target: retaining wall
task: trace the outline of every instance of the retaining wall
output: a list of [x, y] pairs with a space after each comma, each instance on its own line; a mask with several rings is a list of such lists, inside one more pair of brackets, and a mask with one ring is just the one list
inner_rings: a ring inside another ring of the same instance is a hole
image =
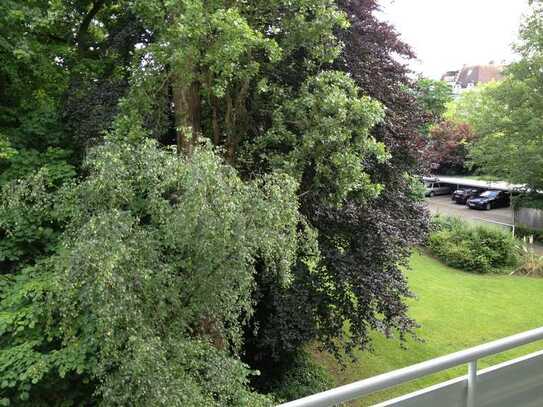
[[515, 225], [521, 226], [532, 229], [543, 230], [543, 210], [539, 209], [529, 208], [520, 208], [515, 211]]

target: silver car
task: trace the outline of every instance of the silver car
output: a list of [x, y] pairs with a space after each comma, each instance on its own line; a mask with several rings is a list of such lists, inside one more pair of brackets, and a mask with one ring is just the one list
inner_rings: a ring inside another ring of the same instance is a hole
[[449, 185], [438, 182], [430, 181], [425, 181], [426, 191], [426, 196], [431, 197], [439, 195], [447, 195], [451, 193], [451, 188]]

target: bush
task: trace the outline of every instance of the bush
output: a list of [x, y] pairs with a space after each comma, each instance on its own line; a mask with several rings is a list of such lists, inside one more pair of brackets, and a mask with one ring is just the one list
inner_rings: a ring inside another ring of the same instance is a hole
[[537, 255], [531, 248], [530, 250], [525, 244], [523, 247], [523, 255], [519, 267], [515, 270], [513, 274], [526, 276], [533, 277], [543, 277], [543, 256]]
[[330, 389], [333, 385], [333, 380], [326, 370], [312, 361], [310, 354], [304, 351], [300, 351], [293, 356], [286, 365], [279, 368], [280, 371], [276, 378], [271, 385], [271, 391], [276, 399], [290, 401]]
[[431, 218], [430, 225], [430, 231], [431, 233], [443, 230], [452, 230], [456, 228], [461, 228], [463, 225], [463, 221], [456, 217], [444, 216], [436, 215]]
[[528, 193], [524, 194], [517, 195], [513, 200], [513, 205], [515, 208], [519, 208], [523, 207], [524, 208], [543, 209], [543, 195], [538, 193]]
[[450, 266], [468, 271], [483, 273], [498, 272], [505, 268], [515, 266], [518, 262], [518, 244], [508, 231], [488, 226], [473, 226], [457, 218], [445, 217], [435, 217], [432, 221], [432, 231], [428, 240], [428, 246], [434, 255]]

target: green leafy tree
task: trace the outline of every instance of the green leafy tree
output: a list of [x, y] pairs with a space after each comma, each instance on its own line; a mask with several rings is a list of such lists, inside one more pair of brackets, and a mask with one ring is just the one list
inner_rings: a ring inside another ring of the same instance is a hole
[[416, 86], [415, 95], [423, 107], [430, 113], [433, 118], [434, 122], [436, 122], [440, 120], [446, 111], [447, 104], [453, 100], [453, 96], [452, 87], [447, 83], [443, 81], [426, 78], [421, 78], [417, 81]]
[[538, 73], [542, 66], [543, 38], [541, 27], [543, 12], [542, 5], [538, 1], [534, 6], [532, 15], [525, 21], [521, 31], [521, 39], [517, 48], [521, 56], [521, 60], [508, 67], [504, 81], [486, 86], [472, 94], [467, 95], [453, 113], [458, 116], [463, 117], [472, 125], [479, 138], [470, 148], [470, 156], [472, 165], [479, 167], [481, 172], [492, 175], [539, 190], [543, 187], [543, 140], [542, 135], [543, 123], [541, 117], [543, 102], [540, 91], [541, 85]]
[[263, 149], [269, 152], [269, 162], [272, 167], [291, 173], [301, 182], [308, 179], [307, 172], [312, 171], [310, 183], [302, 185], [302, 193], [312, 193], [325, 192], [330, 202], [339, 204], [350, 196], [357, 196], [361, 199], [370, 198], [378, 196], [382, 186], [373, 182], [361, 164], [364, 159], [374, 158], [380, 162], [386, 161], [389, 157], [384, 144], [376, 142], [369, 134], [370, 129], [383, 119], [383, 110], [378, 102], [367, 97], [359, 97], [355, 82], [344, 73], [329, 71], [310, 78], [302, 85], [298, 97], [287, 102], [274, 113], [274, 123], [263, 141], [270, 144]]
[[[88, 160], [88, 178], [80, 183], [71, 183], [51, 197], [41, 176], [13, 188], [1, 208], [4, 229], [15, 243], [28, 225], [17, 218], [8, 223], [8, 214], [30, 217], [35, 228], [39, 216], [48, 216], [66, 225], [61, 241], [49, 243], [57, 248], [53, 254], [25, 267], [15, 275], [5, 275], [2, 287], [0, 329], [0, 377], [4, 394], [15, 403], [32, 405], [56, 403], [63, 399], [81, 402], [93, 392], [85, 383], [96, 384], [95, 397], [105, 405], [249, 405], [270, 404], [265, 398], [251, 394], [246, 387], [249, 371], [236, 357], [241, 345], [242, 324], [252, 313], [251, 293], [257, 256], [264, 272], [280, 286], [289, 285], [291, 264], [296, 252], [297, 203], [293, 196], [296, 184], [287, 176], [267, 176], [245, 184], [207, 148], [195, 147], [192, 159], [179, 159], [173, 151], [159, 149], [154, 142], [146, 141], [139, 145], [108, 143], [94, 151]], [[30, 201], [30, 210], [40, 213], [25, 214]]]
[[[331, 0], [321, 0], [314, 2], [284, 0], [243, 2], [214, 1], [210, 2], [189, 0], [156, 5], [137, 0], [132, 6], [135, 14], [141, 18], [148, 30], [154, 33], [153, 38], [142, 45], [139, 55], [146, 62], [143, 68], [138, 59], [134, 67], [133, 86], [130, 101], [137, 101], [136, 112], [126, 113], [132, 123], [170, 107], [169, 115], [160, 117], [167, 122], [173, 116], [175, 137], [178, 150], [190, 153], [191, 146], [200, 134], [208, 138], [216, 145], [224, 148], [228, 160], [232, 162], [238, 159], [239, 146], [257, 130], [250, 106], [256, 97], [271, 98], [268, 109], [273, 109], [290, 89], [277, 75], [281, 70], [294, 72], [299, 69], [316, 73], [323, 64], [332, 62], [342, 49], [332, 30], [347, 25], [344, 17]], [[157, 120], [155, 130], [162, 130]]]
[[[310, 254], [317, 262], [299, 264], [295, 269], [296, 278], [291, 289], [279, 290], [262, 282], [257, 285], [257, 321], [260, 328], [256, 337], [248, 335], [248, 359], [264, 373], [258, 385], [266, 390], [281, 368], [287, 370], [292, 364], [292, 354], [304, 344], [317, 338], [329, 350], [337, 350], [334, 345], [344, 345], [348, 349], [369, 346], [371, 327], [387, 335], [405, 336], [413, 326], [413, 321], [407, 317], [404, 299], [409, 293], [401, 265], [405, 265], [412, 247], [425, 233], [425, 210], [414, 185], [420, 182], [411, 176], [419, 170], [417, 159], [420, 153], [420, 135], [418, 129], [426, 124], [427, 116], [413, 97], [413, 86], [403, 65], [396, 60], [397, 53], [409, 59], [413, 55], [408, 46], [401, 41], [394, 28], [376, 18], [377, 3], [373, 1], [351, 1], [339, 2], [351, 22], [348, 29], [337, 32], [345, 47], [334, 64], [334, 68], [348, 73], [363, 94], [369, 95], [386, 107], [384, 120], [368, 132], [371, 138], [385, 145], [388, 159], [383, 161], [368, 153], [363, 161], [363, 172], [368, 174], [373, 183], [384, 186], [377, 198], [361, 199], [360, 191], [354, 191], [339, 205], [331, 204], [327, 183], [311, 187], [315, 171], [311, 162], [307, 162], [301, 190], [300, 199], [302, 213], [312, 227], [318, 241], [318, 246], [305, 248], [305, 255]], [[301, 88], [309, 72], [299, 65], [295, 71], [281, 70], [285, 82], [298, 84], [295, 88]], [[242, 164], [262, 170], [269, 162], [253, 158]], [[294, 141], [287, 139], [284, 147], [276, 142], [275, 148], [286, 153]], [[290, 132], [297, 134], [296, 122], [289, 125]], [[342, 123], [337, 122], [338, 131], [345, 132]], [[347, 323], [350, 336], [342, 336]], [[326, 119], [328, 115], [324, 110], [320, 118]]]
[[3, 158], [0, 162], [1, 183], [30, 174], [47, 164], [51, 178], [58, 183], [69, 178], [68, 166], [75, 168], [79, 165], [85, 149], [103, 138], [103, 132], [109, 129], [116, 114], [118, 101], [128, 87], [128, 67], [131, 60], [134, 46], [145, 35], [136, 18], [127, 13], [122, 2], [106, 0], [45, 1], [24, 0], [18, 1], [6, 0], [0, 6], [0, 57], [3, 62], [0, 68], [0, 134], [18, 154]]
[[460, 123], [465, 123], [470, 125], [476, 134], [480, 135], [484, 135], [492, 133], [494, 129], [494, 123], [501, 120], [501, 109], [498, 100], [495, 99], [493, 95], [500, 86], [500, 82], [493, 81], [488, 83], [479, 85], [472, 89], [462, 93], [459, 97], [447, 105], [447, 110], [444, 115], [446, 119]]
[[[376, 101], [364, 96], [354, 82], [331, 64], [341, 55], [342, 45], [334, 32], [348, 27], [346, 18], [333, 1], [321, 0], [315, 2], [278, 0], [273, 2], [187, 2], [167, 3], [165, 7], [135, 1], [133, 10], [155, 35], [140, 47], [139, 58], [134, 65], [131, 91], [125, 100], [116, 127], [118, 134], [134, 142], [146, 133], [170, 144], [175, 143], [179, 152], [190, 156], [193, 144], [200, 137], [209, 139], [246, 178], [275, 171], [287, 172], [299, 182], [298, 196], [303, 217], [300, 225], [302, 241], [315, 234], [320, 236], [319, 223], [328, 223], [315, 215], [348, 206], [349, 201], [359, 204], [375, 200], [384, 187], [368, 172], [391, 158], [385, 147], [370, 134], [370, 129], [383, 119], [382, 107]], [[341, 270], [334, 266], [336, 253], [348, 253], [355, 243], [345, 243], [340, 231], [343, 226], [337, 223], [337, 232], [327, 231], [317, 246], [304, 247], [299, 256], [293, 286], [279, 288], [258, 272], [255, 299], [257, 311], [251, 325], [259, 330], [249, 329], [247, 333], [247, 362], [258, 367], [265, 354], [273, 361], [284, 360], [310, 340], [320, 338], [328, 349], [337, 350], [337, 336], [342, 336], [341, 325], [354, 320], [350, 347], [367, 345], [369, 326], [386, 325], [390, 330], [407, 331], [413, 324], [405, 315], [405, 308], [399, 304], [408, 291], [398, 269], [399, 286], [390, 287], [383, 281], [382, 292], [375, 293], [375, 302], [364, 301], [367, 287], [359, 286], [356, 296], [365, 312], [359, 312], [349, 300], [349, 287], [359, 285], [365, 274]], [[393, 298], [388, 315], [382, 319], [382, 300]], [[287, 312], [292, 323], [277, 326], [277, 322]], [[332, 280], [334, 287], [329, 296], [322, 296], [323, 287], [330, 287]], [[334, 314], [330, 311], [338, 305], [340, 296], [344, 301]], [[163, 24], [180, 19], [184, 24]], [[317, 202], [324, 203], [322, 208], [314, 207]]]
[[[62, 127], [60, 123], [60, 97], [67, 86], [67, 78], [63, 69], [54, 59], [64, 54], [66, 49], [53, 40], [45, 41], [54, 34], [55, 29], [52, 25], [47, 13], [48, 1], [22, 2], [8, 0], [0, 5], [0, 57], [3, 62], [0, 68], [0, 129], [3, 142], [8, 144], [12, 153], [2, 157], [0, 161], [0, 173], [10, 171], [7, 175], [2, 174], [0, 182], [26, 175], [38, 169], [46, 161], [53, 167], [70, 165], [64, 153], [69, 147], [63, 138]], [[45, 160], [38, 156], [49, 148], [57, 149]], [[51, 173], [53, 177], [62, 178], [64, 170], [57, 174]]]

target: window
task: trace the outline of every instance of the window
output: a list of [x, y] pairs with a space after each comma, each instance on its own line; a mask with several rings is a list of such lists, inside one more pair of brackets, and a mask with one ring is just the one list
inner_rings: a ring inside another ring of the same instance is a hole
[[495, 198], [498, 194], [498, 192], [496, 191], [485, 191], [479, 196], [484, 197]]

